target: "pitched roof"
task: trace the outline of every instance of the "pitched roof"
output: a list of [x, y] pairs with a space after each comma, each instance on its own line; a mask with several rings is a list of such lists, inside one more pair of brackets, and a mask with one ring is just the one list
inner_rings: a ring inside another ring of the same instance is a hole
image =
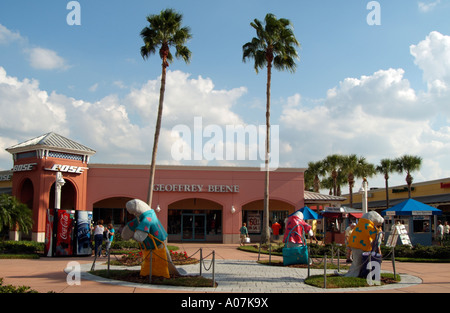
[[11, 153], [18, 153], [28, 151], [35, 149], [54, 149], [59, 151], [77, 153], [92, 155], [96, 153], [96, 151], [81, 144], [53, 132], [48, 133], [18, 144], [8, 148], [6, 150]]
[[304, 193], [304, 198], [306, 202], [324, 202], [337, 201], [339, 202], [344, 201], [347, 199], [345, 197], [341, 197], [329, 195], [322, 194], [305, 190]]

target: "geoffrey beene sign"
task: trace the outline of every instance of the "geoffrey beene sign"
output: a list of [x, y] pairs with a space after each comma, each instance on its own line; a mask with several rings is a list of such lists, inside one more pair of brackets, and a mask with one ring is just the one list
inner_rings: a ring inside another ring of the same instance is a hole
[[239, 185], [210, 185], [204, 186], [206, 185], [190, 184], [155, 184], [153, 190], [156, 192], [208, 192], [215, 193], [213, 192], [222, 193], [239, 193]]

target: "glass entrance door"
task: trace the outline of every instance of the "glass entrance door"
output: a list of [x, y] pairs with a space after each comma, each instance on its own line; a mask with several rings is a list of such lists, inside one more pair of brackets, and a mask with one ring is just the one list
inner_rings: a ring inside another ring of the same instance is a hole
[[182, 222], [181, 226], [182, 230], [182, 241], [202, 241], [206, 240], [206, 214], [182, 214]]

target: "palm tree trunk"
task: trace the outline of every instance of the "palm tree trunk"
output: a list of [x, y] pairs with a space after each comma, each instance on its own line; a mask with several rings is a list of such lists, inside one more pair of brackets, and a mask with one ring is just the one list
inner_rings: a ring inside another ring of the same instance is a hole
[[408, 199], [411, 199], [411, 189], [412, 181], [412, 177], [408, 171], [407, 175], [406, 180], [408, 187]]
[[158, 112], [156, 125], [155, 130], [152, 157], [149, 182], [147, 202], [150, 207], [152, 206], [152, 201], [154, 181], [156, 163], [156, 159], [158, 146], [159, 137], [160, 133], [162, 116], [165, 90], [166, 78], [166, 69], [168, 64], [166, 59], [164, 56], [162, 66], [162, 72], [161, 81], [160, 94]]
[[267, 68], [267, 72], [266, 107], [266, 137], [265, 168], [265, 184], [264, 201], [263, 224], [263, 231], [261, 239], [262, 243], [266, 243], [270, 242], [269, 219], [269, 165], [270, 141], [270, 100], [271, 78], [271, 73], [272, 63], [268, 62]]

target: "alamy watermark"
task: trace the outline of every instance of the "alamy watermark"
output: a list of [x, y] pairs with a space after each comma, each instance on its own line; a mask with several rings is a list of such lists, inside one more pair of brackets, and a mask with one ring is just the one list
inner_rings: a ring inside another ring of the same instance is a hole
[[368, 25], [372, 26], [377, 25], [377, 26], [381, 25], [381, 6], [379, 2], [377, 1], [371, 1], [366, 5], [367, 10], [371, 10], [367, 16], [366, 20]]
[[[79, 1], [69, 1], [66, 6], [66, 9], [71, 11], [66, 15], [66, 21], [69, 26], [81, 26], [81, 6]], [[381, 25], [381, 4], [377, 1], [371, 1], [367, 3], [366, 9], [370, 11], [366, 18], [367, 24], [371, 26], [377, 25], [377, 26]]]
[[367, 263], [367, 267], [366, 267], [369, 272], [366, 278], [367, 283], [371, 286], [376, 285], [378, 286], [381, 285], [381, 264], [375, 261], [372, 261]]
[[69, 26], [72, 26], [77, 25], [77, 26], [81, 25], [81, 6], [79, 2], [77, 1], [71, 1], [67, 3], [66, 8], [66, 9], [71, 11], [67, 14], [66, 21]]
[[[194, 120], [193, 130], [188, 126], [183, 124], [177, 125], [172, 128], [172, 137], [176, 139], [171, 148], [171, 155], [174, 161], [255, 161], [261, 161], [260, 166], [263, 171], [265, 168], [266, 152], [266, 125], [226, 125], [224, 128], [218, 125], [208, 125], [204, 126], [202, 117], [195, 117]], [[270, 128], [270, 141], [269, 166], [269, 170], [276, 170], [279, 165], [279, 125], [272, 125]]]
[[67, 264], [66, 269], [67, 274], [66, 281], [69, 286], [80, 285], [81, 285], [81, 264], [75, 261], [72, 261]]

